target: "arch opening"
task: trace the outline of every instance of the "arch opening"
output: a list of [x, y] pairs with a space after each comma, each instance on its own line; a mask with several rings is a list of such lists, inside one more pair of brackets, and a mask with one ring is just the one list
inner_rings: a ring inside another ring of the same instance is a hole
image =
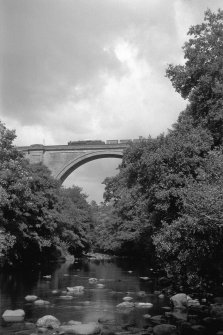
[[94, 160], [96, 160], [104, 158], [120, 158], [120, 160], [123, 156], [123, 154], [121, 151], [117, 151], [113, 150], [115, 151], [107, 151], [93, 152], [85, 154], [73, 160], [63, 167], [56, 177], [57, 179], [61, 181], [61, 185], [63, 183], [70, 174], [81, 166], [85, 164]]

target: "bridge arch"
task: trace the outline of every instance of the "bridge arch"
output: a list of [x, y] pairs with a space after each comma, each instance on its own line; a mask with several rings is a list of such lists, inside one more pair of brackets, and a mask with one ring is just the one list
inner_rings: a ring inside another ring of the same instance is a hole
[[75, 170], [79, 167], [89, 162], [97, 159], [108, 158], [122, 158], [123, 156], [123, 152], [119, 150], [109, 150], [105, 151], [101, 150], [102, 151], [98, 151], [87, 153], [86, 153], [74, 159], [64, 166], [63, 167], [60, 172], [56, 175], [56, 179], [60, 180], [62, 184], [68, 176]]

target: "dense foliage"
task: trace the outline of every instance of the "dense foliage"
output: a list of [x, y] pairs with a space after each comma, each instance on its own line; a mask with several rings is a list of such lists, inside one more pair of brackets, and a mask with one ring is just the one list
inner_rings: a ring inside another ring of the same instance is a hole
[[86, 198], [81, 192], [81, 190], [75, 187], [69, 190], [62, 190], [59, 183], [52, 177], [48, 169], [44, 166], [40, 164], [35, 164], [31, 165], [25, 160], [23, 156], [13, 145], [13, 141], [15, 137], [15, 133], [9, 130], [2, 124], [0, 124], [0, 158], [1, 160], [0, 171], [0, 256], [12, 263], [30, 260], [47, 258], [51, 254], [59, 255], [61, 251], [66, 252], [77, 253], [88, 246], [88, 242], [86, 238], [86, 232], [89, 228], [90, 214], [84, 209], [90, 210]]
[[91, 242], [91, 246], [92, 250], [98, 252], [102, 252], [114, 254], [118, 254], [120, 250], [121, 245], [117, 222], [118, 218], [115, 212], [113, 205], [111, 204], [100, 203], [99, 206], [96, 202], [92, 201], [91, 204], [92, 219]]
[[212, 134], [216, 145], [222, 143], [223, 125], [223, 115], [222, 111], [223, 107], [223, 11], [219, 9], [217, 13], [212, 13], [210, 9], [205, 12], [204, 22], [200, 24], [191, 27], [188, 32], [189, 37], [189, 41], [185, 43], [183, 48], [184, 52], [185, 64], [176, 66], [170, 65], [167, 70], [167, 76], [171, 81], [176, 91], [180, 93], [183, 98], [188, 98], [189, 104], [187, 111], [192, 117], [195, 125], [201, 125], [209, 130]]
[[81, 188], [74, 186], [72, 188], [62, 189], [61, 192], [62, 197], [62, 201], [60, 205], [61, 213], [61, 220], [63, 221], [63, 225], [59, 227], [60, 229], [59, 235], [63, 240], [67, 242], [67, 248], [68, 252], [77, 256], [89, 250], [90, 244], [90, 232], [92, 229], [92, 218], [91, 209], [90, 205], [86, 202], [87, 195], [83, 194]]
[[149, 138], [131, 146], [125, 151], [119, 174], [115, 177], [105, 179], [106, 188], [105, 200], [114, 204], [115, 211], [118, 217], [114, 223], [119, 236], [123, 236], [122, 247], [136, 245], [148, 255], [155, 254], [165, 267], [167, 271], [196, 284], [200, 275], [208, 271], [207, 262], [214, 264], [221, 260], [223, 239], [222, 233], [223, 203], [223, 156], [221, 147], [223, 134], [223, 11], [219, 10], [216, 14], [206, 10], [204, 23], [191, 27], [188, 32], [190, 39], [184, 46], [185, 65], [170, 65], [167, 70], [167, 74], [176, 90], [189, 102], [186, 110], [181, 113], [177, 122], [166, 135], [161, 135], [154, 139]]

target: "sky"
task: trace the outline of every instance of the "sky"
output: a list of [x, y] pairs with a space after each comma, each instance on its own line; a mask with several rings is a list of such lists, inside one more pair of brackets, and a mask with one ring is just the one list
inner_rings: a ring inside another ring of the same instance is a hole
[[[98, 139], [102, 140], [113, 139], [127, 139], [152, 136], [156, 136], [170, 128], [187, 104], [175, 91], [165, 73], [168, 64], [183, 64], [184, 60], [182, 47], [187, 38], [188, 27], [203, 22], [204, 12], [208, 7], [215, 11], [222, 6], [222, 0], [40, 0], [0, 0], [0, 120], [10, 129], [16, 129], [16, 145], [27, 145], [38, 143], [48, 145], [65, 144], [71, 140]], [[71, 174], [64, 183], [66, 187], [74, 184], [82, 187], [84, 192], [89, 195], [89, 201], [94, 199], [98, 202], [102, 201], [103, 187], [101, 183], [105, 177], [114, 175], [121, 160], [110, 158], [91, 162], [82, 166]]]

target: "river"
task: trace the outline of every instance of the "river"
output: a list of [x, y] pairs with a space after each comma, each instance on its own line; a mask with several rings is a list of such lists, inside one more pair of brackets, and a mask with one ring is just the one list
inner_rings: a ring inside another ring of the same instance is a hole
[[[161, 296], [157, 293], [156, 281], [152, 270], [148, 264], [144, 264], [134, 263], [126, 259], [107, 261], [91, 261], [86, 259], [60, 264], [53, 263], [18, 271], [2, 272], [0, 275], [0, 310], [1, 316], [6, 309], [24, 309], [25, 313], [25, 321], [36, 323], [37, 319], [47, 314], [53, 315], [63, 323], [71, 320], [80, 321], [83, 323], [94, 321], [104, 317], [110, 317], [116, 320], [118, 324], [134, 324], [142, 328], [147, 322], [145, 314], [157, 315], [164, 312], [162, 307], [169, 305], [169, 298]], [[134, 302], [149, 302], [153, 304], [153, 308], [140, 308], [127, 312], [120, 310], [115, 306], [122, 303], [125, 296], [131, 296]], [[38, 298], [49, 301], [49, 304], [44, 306], [35, 306], [35, 304], [26, 302], [25, 295], [36, 295]], [[79, 294], [72, 295], [71, 299], [67, 300], [62, 297], [66, 294], [67, 287], [81, 286], [84, 286], [84, 290]], [[0, 334], [11, 334], [13, 330], [1, 320], [0, 330]], [[98, 278], [97, 283], [90, 283], [88, 278]], [[139, 296], [141, 291], [145, 292], [146, 296]], [[152, 280], [145, 277], [153, 278]]]

